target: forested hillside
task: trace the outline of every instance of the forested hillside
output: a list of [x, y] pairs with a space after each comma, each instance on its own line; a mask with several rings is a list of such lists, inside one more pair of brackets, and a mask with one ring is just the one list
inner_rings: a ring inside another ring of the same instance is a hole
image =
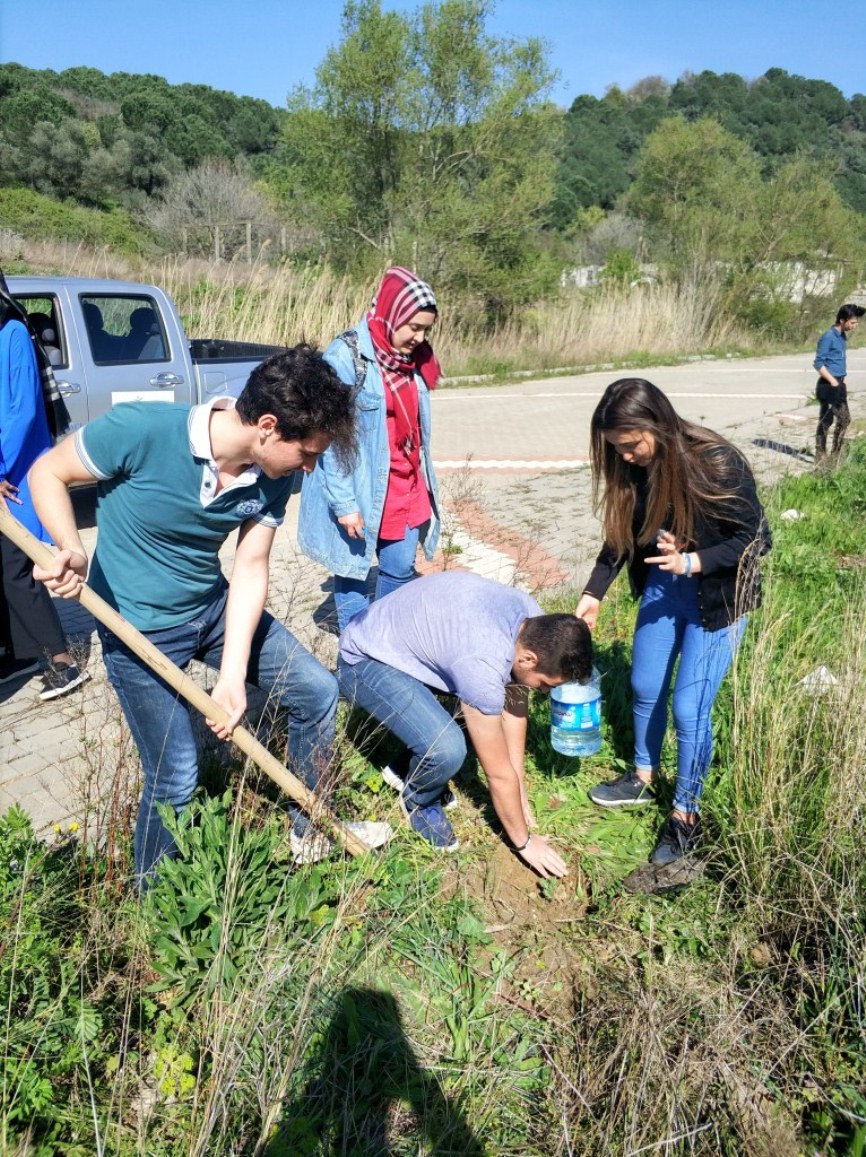
[[0, 185], [22, 185], [41, 193], [104, 209], [119, 205], [134, 208], [166, 188], [173, 177], [209, 158], [255, 157], [274, 149], [285, 114], [261, 100], [191, 84], [171, 86], [159, 76], [116, 73], [109, 76], [87, 66], [60, 71], [36, 71], [13, 63], [0, 65]]
[[739, 327], [782, 335], [802, 325], [802, 309], [791, 309], [791, 298], [845, 290], [862, 280], [866, 258], [866, 95], [845, 96], [830, 81], [797, 77], [775, 68], [757, 79], [702, 71], [670, 82], [650, 76], [627, 91], [612, 87], [602, 99], [580, 95], [566, 112], [550, 102], [553, 74], [543, 41], [497, 38], [487, 32], [488, 5], [481, 0], [442, 0], [410, 12], [383, 11], [380, 0], [360, 0], [346, 5], [339, 39], [319, 63], [312, 86], [291, 92], [285, 109], [197, 84], [170, 85], [160, 77], [74, 68], [62, 72], [34, 71], [13, 63], [0, 66], [0, 226], [25, 239], [56, 237], [129, 253], [248, 257], [330, 267], [363, 284], [392, 260], [417, 267], [479, 324], [494, 327], [524, 307], [558, 294], [564, 273], [580, 265], [601, 266], [607, 281], [632, 286], [651, 262], [655, 276], [678, 285], [697, 277]]
[[557, 196], [554, 218], [557, 227], [566, 227], [579, 209], [597, 205], [609, 210], [632, 183], [637, 159], [647, 138], [665, 118], [679, 115], [690, 121], [709, 117], [749, 145], [761, 159], [764, 175], [770, 174], [782, 163], [804, 152], [822, 161], [845, 202], [859, 212], [866, 212], [866, 96], [857, 93], [849, 101], [828, 81], [799, 78], [774, 67], [752, 82], [732, 73], [718, 74], [708, 71], [683, 76], [672, 86], [660, 77], [648, 77], [626, 92], [614, 86], [602, 99], [579, 95], [565, 115], [565, 136], [557, 182]]

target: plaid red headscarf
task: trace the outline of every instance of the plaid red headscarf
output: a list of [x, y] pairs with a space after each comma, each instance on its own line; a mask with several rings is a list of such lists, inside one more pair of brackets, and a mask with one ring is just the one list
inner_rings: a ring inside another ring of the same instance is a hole
[[436, 390], [436, 384], [442, 376], [442, 369], [428, 341], [423, 341], [409, 355], [398, 353], [393, 344], [395, 332], [422, 311], [439, 313], [433, 289], [410, 270], [394, 264], [386, 273], [367, 315], [367, 323], [376, 353], [376, 360], [385, 373], [411, 376], [417, 371], [425, 381], [429, 390]]
[[391, 267], [386, 272], [366, 318], [383, 382], [393, 395], [396, 444], [406, 450], [407, 456], [414, 457], [412, 450], [418, 451], [414, 427], [417, 423], [417, 406], [412, 407], [415, 413], [414, 422], [398, 393], [402, 388], [414, 385], [414, 374], [418, 371], [429, 389], [435, 389], [441, 374], [441, 368], [428, 341], [421, 342], [409, 356], [399, 352], [393, 346], [394, 333], [421, 311], [438, 312], [435, 296], [428, 284], [404, 267]]

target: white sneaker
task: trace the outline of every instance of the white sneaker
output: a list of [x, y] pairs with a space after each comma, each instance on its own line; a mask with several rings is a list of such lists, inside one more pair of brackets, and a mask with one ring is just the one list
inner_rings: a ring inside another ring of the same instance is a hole
[[[298, 836], [294, 831], [290, 831], [290, 846], [294, 865], [317, 863], [326, 858], [334, 847], [332, 841], [321, 832], [309, 829], [303, 837]], [[393, 837], [393, 830], [388, 823], [372, 821], [352, 821], [342, 825], [374, 850], [383, 846]]]
[[[402, 794], [405, 785], [404, 780], [389, 766], [387, 765], [381, 769], [382, 778], [385, 783], [399, 793]], [[444, 810], [453, 810], [457, 805], [457, 801], [456, 797], [450, 788], [446, 788], [441, 798], [440, 803]]]

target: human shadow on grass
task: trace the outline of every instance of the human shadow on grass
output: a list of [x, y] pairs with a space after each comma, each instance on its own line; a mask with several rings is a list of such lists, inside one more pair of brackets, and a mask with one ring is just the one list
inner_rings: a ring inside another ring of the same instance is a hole
[[352, 1157], [382, 1157], [407, 1151], [406, 1142], [434, 1157], [484, 1157], [485, 1151], [471, 1129], [460, 1102], [447, 1096], [437, 1076], [422, 1067], [405, 1032], [397, 1001], [391, 993], [364, 987], [345, 988], [334, 1001], [331, 1018], [311, 1065], [312, 1075], [298, 1095], [285, 1106], [278, 1128], [263, 1150], [264, 1157], [311, 1157], [315, 1154], [346, 1154]]

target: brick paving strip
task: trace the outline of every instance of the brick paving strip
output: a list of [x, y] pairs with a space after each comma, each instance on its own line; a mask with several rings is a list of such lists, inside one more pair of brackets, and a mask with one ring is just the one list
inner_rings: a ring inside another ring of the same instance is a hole
[[[542, 394], [527, 394], [528, 382], [515, 387], [491, 387], [463, 398], [458, 390], [434, 411], [434, 456], [439, 464], [444, 513], [443, 550], [424, 572], [445, 566], [469, 570], [537, 592], [580, 585], [599, 547], [599, 529], [591, 511], [589, 468], [585, 463], [586, 427], [546, 407], [567, 404], [578, 395], [587, 415], [612, 373], [598, 376], [598, 390], [559, 391], [551, 380], [538, 384]], [[112, 690], [107, 684], [93, 620], [77, 603], [57, 600], [64, 629], [94, 678], [69, 695], [43, 704], [39, 699], [40, 678], [0, 685], [0, 814], [17, 802], [29, 813], [38, 832], [77, 822], [85, 839], [111, 842], [111, 831], [135, 811], [138, 795], [138, 760]], [[815, 381], [805, 353], [796, 359], [764, 359], [760, 364], [742, 363], [743, 373], [769, 373], [777, 361], [783, 373], [796, 374], [796, 391], [724, 394], [708, 383], [707, 392], [669, 390], [680, 412], [696, 420], [704, 408], [708, 425], [723, 432], [746, 452], [761, 482], [810, 468], [811, 460], [800, 452], [812, 446], [817, 409], [803, 404]], [[295, 537], [298, 499], [292, 498], [286, 524], [277, 532], [272, 563], [270, 607], [327, 666], [333, 666], [337, 640], [319, 625], [332, 614], [327, 573], [298, 553]], [[499, 446], [479, 457], [455, 458], [450, 426], [465, 421], [460, 414], [477, 413], [482, 403], [497, 410]], [[849, 353], [852, 416], [866, 419], [866, 397], [858, 397], [858, 385], [866, 380], [866, 349]], [[91, 498], [78, 496], [86, 548], [92, 552], [95, 539]], [[738, 406], [723, 403], [743, 397], [765, 403], [765, 412], [735, 421]], [[512, 426], [502, 396], [519, 397], [514, 429], [504, 429], [513, 442], [510, 456], [502, 457], [503, 428]], [[223, 552], [225, 570], [230, 570], [234, 542], [230, 539]], [[544, 394], [544, 404], [535, 415], [524, 404]], [[216, 676], [202, 668], [197, 675], [210, 688]], [[217, 744], [201, 722], [202, 743]], [[437, 455], [437, 433], [449, 444]], [[564, 445], [562, 426], [567, 427], [571, 444]], [[702, 379], [702, 367], [693, 369], [694, 379]], [[659, 372], [649, 374], [667, 389]]]

